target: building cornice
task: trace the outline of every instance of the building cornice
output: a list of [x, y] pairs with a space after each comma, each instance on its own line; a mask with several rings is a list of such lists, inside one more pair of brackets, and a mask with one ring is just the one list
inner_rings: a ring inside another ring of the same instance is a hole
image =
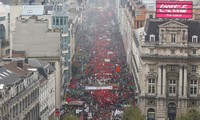
[[190, 55], [186, 56], [174, 55], [165, 55], [151, 54], [141, 54], [141, 58], [144, 60], [151, 60], [166, 61], [178, 61], [176, 60], [183, 62], [189, 62], [200, 61], [200, 56], [198, 55]]
[[200, 48], [200, 44], [198, 43], [194, 43], [188, 42], [187, 44], [179, 43], [175, 43], [177, 44], [171, 43], [172, 44], [168, 43], [162, 43], [158, 41], [159, 42], [146, 42], [142, 44], [141, 43], [141, 47], [150, 47], [165, 48], [195, 48], [193, 47], [198, 48]]

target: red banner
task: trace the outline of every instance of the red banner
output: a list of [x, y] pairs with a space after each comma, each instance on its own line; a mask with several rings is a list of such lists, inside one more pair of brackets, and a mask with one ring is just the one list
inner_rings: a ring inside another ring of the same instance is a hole
[[157, 1], [156, 4], [156, 18], [192, 18], [193, 8], [193, 2], [191, 1]]
[[56, 116], [60, 116], [60, 110], [58, 109], [56, 109], [55, 114]]
[[120, 66], [116, 66], [116, 72], [119, 73], [120, 71]]

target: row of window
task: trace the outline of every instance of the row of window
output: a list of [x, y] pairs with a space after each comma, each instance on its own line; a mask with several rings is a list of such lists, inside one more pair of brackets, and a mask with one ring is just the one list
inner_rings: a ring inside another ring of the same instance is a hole
[[53, 25], [66, 25], [67, 24], [66, 20], [67, 22], [67, 17], [53, 17]]
[[[173, 72], [178, 71], [179, 66], [175, 65], [168, 65], [167, 67], [169, 71]], [[154, 64], [149, 64], [149, 72], [156, 72], [156, 65]], [[198, 70], [198, 65], [190, 65], [190, 68], [191, 72], [197, 72]]]
[[24, 83], [23, 82], [21, 83], [20, 84], [16, 86], [16, 94], [19, 94], [22, 90], [23, 92], [24, 87]]
[[[171, 37], [170, 38], [172, 43], [175, 43], [177, 40], [177, 34], [173, 33], [171, 33]], [[155, 35], [151, 34], [150, 36], [149, 34], [149, 41], [151, 42], [155, 42]], [[192, 37], [192, 42], [196, 42], [194, 43], [198, 42], [198, 36], [194, 35]]]
[[[177, 87], [178, 89], [177, 85], [177, 81], [172, 79], [168, 81], [168, 91], [169, 95], [176, 95], [177, 93]], [[198, 81], [196, 80], [190, 80], [189, 89], [189, 94], [192, 95], [197, 95], [198, 85]], [[148, 79], [148, 93], [152, 93], [152, 94], [156, 93], [156, 84], [155, 79]]]
[[40, 97], [41, 95], [40, 100], [45, 99], [48, 94], [48, 88], [46, 84], [45, 86], [41, 87], [40, 92]]
[[[38, 78], [37, 77], [37, 73], [33, 73], [33, 75], [26, 79], [28, 80], [26, 81], [28, 85], [33, 83], [35, 79], [36, 81]], [[15, 87], [16, 93], [17, 94], [18, 94], [25, 89], [24, 82], [23, 82], [19, 84]]]
[[[191, 54], [196, 55], [197, 53], [197, 49], [191, 49]], [[150, 52], [150, 54], [154, 54], [155, 52], [154, 51], [155, 49], [153, 48], [149, 48]], [[172, 55], [176, 54], [176, 50], [175, 49], [171, 49], [171, 54], [174, 54]], [[180, 49], [180, 53], [184, 52], [182, 51], [184, 50]], [[163, 52], [166, 52], [166, 49], [163, 49]]]
[[33, 101], [39, 97], [39, 88], [36, 89], [31, 92], [32, 93], [27, 96], [21, 101], [12, 107], [10, 110], [11, 117], [13, 118], [19, 114], [30, 105]]

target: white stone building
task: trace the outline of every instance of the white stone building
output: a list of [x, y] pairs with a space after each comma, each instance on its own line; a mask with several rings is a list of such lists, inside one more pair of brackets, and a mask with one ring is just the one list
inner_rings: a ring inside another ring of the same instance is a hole
[[199, 46], [200, 39], [199, 38], [200, 25], [198, 21], [192, 20], [161, 20], [152, 19], [148, 20], [144, 29], [136, 30], [135, 35], [134, 33], [135, 38], [133, 42], [133, 49], [132, 64], [136, 69], [138, 76], [138, 81], [140, 89], [139, 102], [139, 106], [142, 111], [146, 116], [146, 118], [152, 118], [158, 120], [174, 120], [176, 116], [178, 116], [189, 111], [193, 109], [200, 111], [199, 102], [199, 61], [200, 57]]
[[[46, 20], [40, 20], [36, 18], [25, 19], [21, 19], [19, 18], [16, 22], [16, 32], [13, 33], [13, 42], [12, 46], [13, 46], [12, 50], [14, 51], [13, 56], [14, 57], [30, 57], [45, 61], [50, 63], [56, 70], [56, 85], [60, 85], [61, 75], [61, 66], [60, 47], [60, 31], [52, 31], [48, 29], [48, 21]], [[60, 87], [62, 86], [57, 86], [55, 91], [58, 96], [57, 96], [55, 101], [59, 102], [60, 98], [59, 93], [60, 95]], [[24, 53], [22, 54], [24, 55], [19, 55], [20, 52]], [[47, 47], [43, 46], [45, 45], [49, 47]], [[59, 103], [58, 102], [58, 107], [59, 105]], [[29, 38], [28, 40], [26, 39]]]
[[42, 74], [43, 78], [43, 79], [40, 80], [39, 100], [40, 102], [40, 119], [43, 120], [48, 120], [49, 118], [53, 118], [55, 119], [54, 113], [55, 109], [55, 80], [56, 82], [55, 68], [53, 68], [48, 62], [40, 61], [42, 60], [33, 59], [29, 58], [28, 60], [26, 57], [25, 62], [38, 69], [41, 76]]
[[25, 64], [21, 60], [17, 61], [11, 62], [7, 64], [0, 68], [1, 90], [0, 89], [1, 98], [0, 105], [1, 115], [0, 115], [2, 120], [20, 120], [35, 119], [33, 120], [39, 119], [39, 82], [41, 78], [37, 69], [27, 64]]

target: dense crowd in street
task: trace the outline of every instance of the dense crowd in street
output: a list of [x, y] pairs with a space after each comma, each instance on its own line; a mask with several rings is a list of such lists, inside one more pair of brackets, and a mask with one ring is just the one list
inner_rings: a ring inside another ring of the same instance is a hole
[[[135, 92], [135, 84], [133, 81], [133, 77], [130, 73], [128, 67], [126, 63], [126, 55], [121, 36], [120, 35], [116, 20], [115, 20], [113, 11], [109, 9], [103, 8], [94, 8], [88, 12], [88, 20], [86, 21], [85, 28], [83, 32], [82, 39], [78, 43], [76, 50], [76, 54], [73, 62], [81, 65], [78, 72], [74, 74], [67, 89], [66, 94], [66, 101], [68, 105], [68, 111], [72, 111], [76, 114], [79, 114], [79, 110], [84, 119], [95, 120], [111, 120], [120, 119], [123, 109], [124, 105], [131, 105], [135, 106], [135, 98], [134, 100]], [[73, 105], [68, 104], [73, 101], [84, 101], [84, 104], [80, 105]], [[87, 88], [93, 88], [91, 89], [85, 89]]]

